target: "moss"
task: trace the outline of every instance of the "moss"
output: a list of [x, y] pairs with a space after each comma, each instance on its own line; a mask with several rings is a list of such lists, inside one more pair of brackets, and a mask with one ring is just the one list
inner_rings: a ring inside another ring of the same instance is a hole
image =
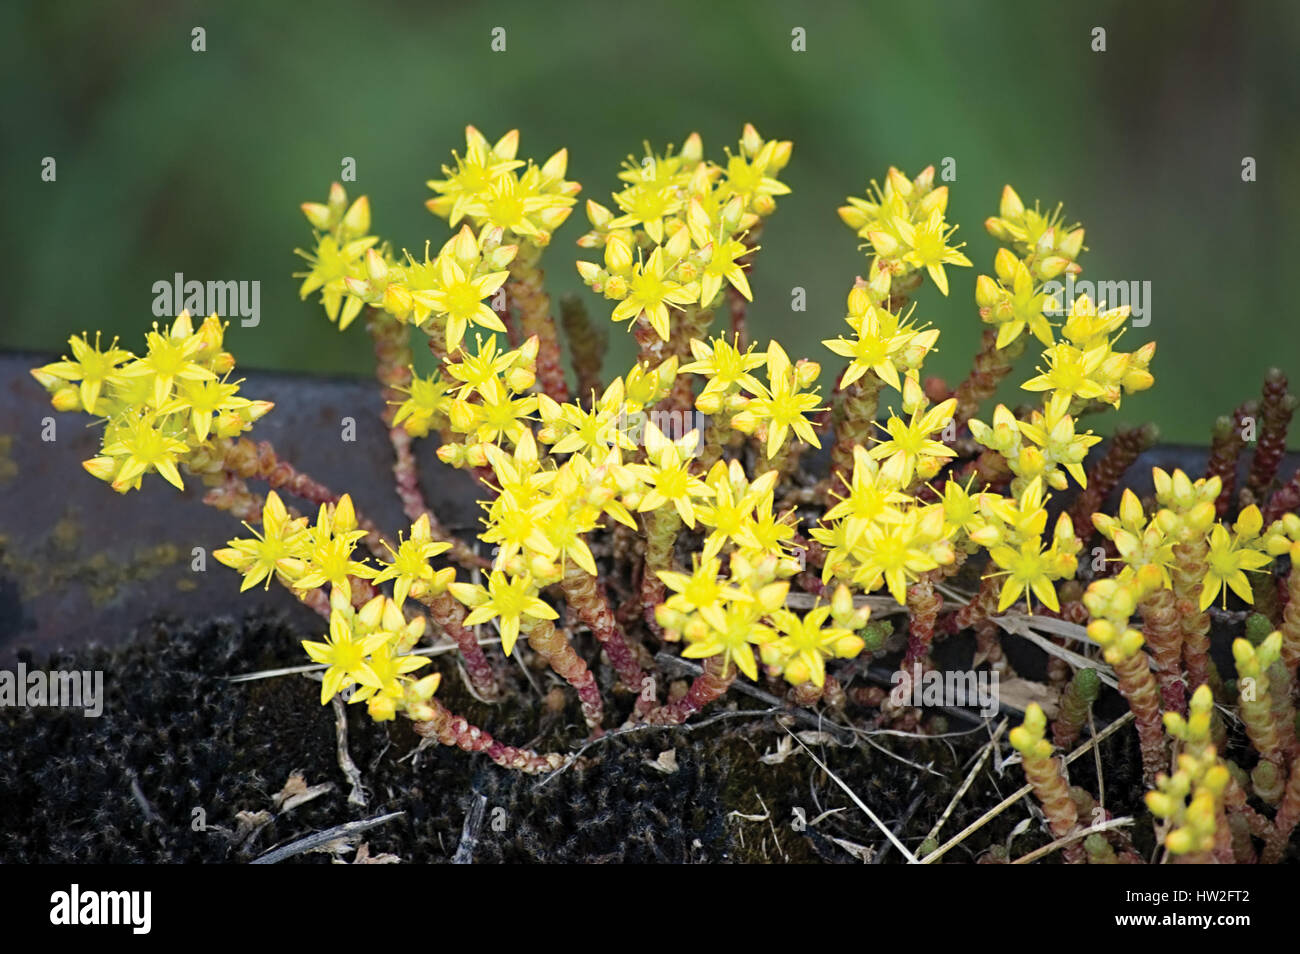
[[[307, 833], [383, 812], [405, 811], [404, 817], [365, 834], [372, 854], [388, 851], [412, 862], [447, 862], [458, 848], [468, 807], [481, 794], [489, 805], [473, 854], [476, 861], [854, 862], [849, 845], [879, 850], [885, 837], [796, 743], [785, 760], [761, 760], [790, 737], [767, 713], [749, 714], [745, 700], [711, 708], [692, 726], [639, 730], [594, 744], [577, 764], [548, 779], [521, 776], [459, 751], [436, 747], [417, 752], [417, 738], [406, 723], [374, 724], [356, 706], [349, 709], [349, 746], [371, 799], [365, 808], [347, 804], [347, 787], [337, 766], [332, 711], [318, 705], [318, 684], [297, 676], [230, 685], [223, 676], [278, 666], [296, 657], [299, 635], [277, 617], [251, 616], [242, 621], [155, 622], [118, 650], [89, 649], [48, 659], [50, 669], [104, 669], [107, 699], [103, 716], [92, 720], [67, 710], [0, 710], [0, 751], [15, 754], [0, 764], [0, 798], [8, 816], [25, 820], [0, 833], [0, 861], [241, 862]], [[866, 744], [844, 748], [808, 739], [817, 756], [892, 828], [907, 815], [898, 835], [911, 848], [919, 844], [949, 801], [983, 735], [977, 732], [941, 740], [875, 740], [909, 759], [911, 766]], [[493, 707], [473, 700], [445, 656], [443, 701], [506, 740], [568, 751], [584, 742], [581, 714], [570, 693], [561, 712], [542, 705], [529, 682], [512, 666], [509, 701]], [[230, 840], [241, 812], [275, 811], [271, 799], [295, 770], [311, 784], [335, 782], [335, 790], [273, 819], [249, 844]], [[974, 783], [941, 833], [941, 842], [975, 819], [1020, 781], [985, 773]], [[1105, 751], [1109, 807], [1117, 813], [1135, 808], [1122, 800], [1141, 767], [1122, 747]], [[948, 857], [967, 861], [1004, 840], [1027, 811], [1021, 805], [1005, 813]], [[1015, 855], [1047, 841], [1033, 828], [1014, 842]], [[1090, 758], [1071, 768], [1077, 783], [1093, 787]], [[660, 753], [675, 749], [676, 771], [661, 772]], [[208, 830], [193, 830], [195, 808], [205, 815]], [[621, 717], [633, 700], [613, 695]], [[614, 673], [598, 668], [607, 695]], [[302, 864], [329, 859], [313, 853], [294, 859]], [[549, 687], [543, 672], [536, 677], [544, 695]]]

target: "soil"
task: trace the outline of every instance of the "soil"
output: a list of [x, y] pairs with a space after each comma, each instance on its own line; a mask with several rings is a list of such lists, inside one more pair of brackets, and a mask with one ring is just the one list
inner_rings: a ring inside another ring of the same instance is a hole
[[[68, 709], [1, 709], [0, 718], [0, 799], [7, 821], [0, 835], [0, 860], [7, 862], [244, 862], [319, 830], [392, 812], [405, 813], [329, 850], [295, 855], [291, 864], [355, 859], [361, 841], [368, 856], [393, 855], [405, 862], [449, 862], [459, 849], [473, 861], [856, 862], [881, 854], [886, 839], [847, 795], [758, 703], [733, 694], [685, 727], [646, 729], [596, 743], [580, 762], [550, 777], [530, 777], [499, 768], [488, 759], [437, 746], [418, 750], [418, 738], [407, 723], [374, 724], [358, 706], [349, 709], [349, 750], [362, 775], [367, 805], [349, 804], [349, 786], [338, 764], [333, 709], [319, 705], [319, 684], [299, 675], [232, 684], [225, 677], [294, 662], [301, 636], [281, 616], [262, 614], [195, 624], [159, 619], [114, 649], [90, 648], [44, 660], [49, 669], [104, 669], [107, 700], [99, 719]], [[811, 751], [913, 851], [945, 808], [988, 732], [953, 719], [947, 737], [925, 740], [883, 735], [847, 747], [805, 733]], [[473, 701], [445, 660], [443, 702], [507, 741], [570, 752], [584, 741], [576, 702], [552, 712], [516, 666], [512, 705], [490, 706]], [[1023, 800], [955, 849], [947, 861], [970, 861], [994, 845], [1004, 845], [1015, 827], [1034, 814], [1026, 830], [1014, 838], [1013, 856], [1050, 841], [1030, 800]], [[946, 823], [942, 835], [949, 838], [1023, 783], [1018, 766], [983, 771]], [[1130, 812], [1140, 764], [1130, 733], [1119, 732], [1101, 747], [1111, 811]], [[295, 772], [310, 786], [333, 782], [331, 791], [289, 810], [279, 812], [273, 799]], [[1085, 757], [1072, 766], [1074, 781], [1095, 791], [1093, 760]], [[481, 795], [486, 801], [482, 824], [466, 835], [466, 818]], [[250, 838], [239, 820], [262, 813], [265, 824]], [[881, 860], [902, 860], [892, 847]], [[600, 669], [607, 692], [612, 672]]]

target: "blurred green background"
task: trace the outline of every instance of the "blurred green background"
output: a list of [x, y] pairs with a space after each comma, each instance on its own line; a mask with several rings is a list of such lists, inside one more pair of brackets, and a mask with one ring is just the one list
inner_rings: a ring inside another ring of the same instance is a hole
[[[313, 301], [298, 300], [294, 249], [310, 241], [298, 203], [323, 198], [345, 155], [356, 158], [358, 177], [348, 190], [370, 194], [376, 232], [411, 250], [449, 234], [423, 207], [427, 187], [472, 122], [492, 138], [518, 126], [524, 154], [543, 159], [563, 144], [585, 195], [608, 203], [619, 162], [648, 139], [659, 149], [697, 129], [717, 159], [749, 120], [766, 136], [794, 139], [794, 158], [783, 177], [793, 189], [761, 237], [751, 329], [758, 340], [777, 335], [792, 354], [835, 360], [817, 342], [841, 332], [844, 296], [866, 261], [834, 209], [894, 163], [910, 173], [952, 156], [957, 170], [949, 212], [976, 267], [953, 274], [949, 300], [926, 287], [917, 314], [943, 328], [940, 349], [925, 369], [957, 383], [982, 330], [972, 301], [975, 274], [990, 271], [996, 246], [981, 227], [1008, 181], [1028, 200], [1060, 201], [1088, 230], [1085, 278], [1152, 282], [1151, 325], [1125, 335], [1127, 349], [1156, 337], [1156, 387], [1091, 426], [1154, 418], [1169, 440], [1203, 442], [1214, 417], [1256, 393], [1264, 369], [1278, 363], [1300, 379], [1300, 328], [1285, 289], [1300, 254], [1296, 212], [1300, 201], [1300, 3], [1144, 3], [932, 2], [834, 4], [654, 2], [439, 4], [313, 2], [271, 3], [6, 3], [2, 14], [6, 301], [0, 321], [0, 348], [59, 350], [71, 332], [100, 327], [135, 347], [152, 320], [153, 283], [182, 271], [188, 278], [260, 280], [262, 323], [253, 329], [232, 325], [228, 341], [243, 366], [368, 375], [368, 344], [359, 323], [340, 335]], [[545, 260], [554, 290], [581, 290], [573, 265], [585, 220], [579, 211], [559, 233]], [[629, 337], [614, 327], [610, 368], [623, 368], [633, 353]], [[793, 286], [807, 289], [807, 313], [790, 313]], [[57, 182], [40, 181], [44, 156], [57, 158]], [[1241, 181], [1242, 157], [1257, 159], [1257, 182]], [[207, 52], [191, 52], [191, 29], [205, 28]], [[506, 28], [507, 51], [490, 51], [491, 30]], [[1095, 26], [1106, 28], [1106, 52], [1090, 50]], [[806, 30], [807, 52], [791, 51], [793, 28]], [[607, 303], [582, 289], [602, 321]]]

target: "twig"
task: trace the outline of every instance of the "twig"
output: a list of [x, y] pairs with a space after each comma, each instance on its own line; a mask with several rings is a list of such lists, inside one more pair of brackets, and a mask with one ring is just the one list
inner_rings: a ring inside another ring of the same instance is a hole
[[[271, 669], [224, 677], [226, 681], [233, 684], [290, 675], [324, 671], [328, 666], [324, 664], [304, 664], [304, 665]], [[412, 650], [409, 655], [435, 656], [457, 652], [459, 648], [453, 643], [449, 642], [441, 645]], [[500, 644], [500, 637], [479, 638], [477, 643], [481, 646]]]
[[1008, 723], [1007, 719], [1003, 718], [988, 741], [982, 748], [974, 765], [931, 830], [923, 841], [927, 841], [936, 837], [954, 810], [957, 804], [967, 791], [995, 748]]
[[1026, 864], [1031, 863], [1059, 848], [1095, 833], [1132, 824], [1135, 820], [1131, 815], [1099, 823], [1087, 828], [1077, 830], [1012, 861], [1011, 864]]
[[[803, 708], [792, 706], [782, 699], [748, 683], [737, 681], [729, 688], [758, 700], [774, 708], [783, 710], [792, 717], [806, 726], [817, 731], [827, 732], [835, 737], [836, 742], [846, 746], [855, 744], [854, 735], [857, 731], [852, 727], [832, 722]], [[694, 677], [703, 673], [703, 667], [670, 653], [661, 651], [655, 654], [655, 660], [660, 666], [670, 669], [675, 668]]]
[[[1094, 670], [1102, 682], [1114, 689], [1118, 689], [1118, 683], [1110, 666], [1101, 661], [1088, 658], [1056, 644], [1033, 630], [1024, 617], [1004, 617], [992, 618], [1005, 632], [1012, 633], [1030, 641], [1046, 652], [1064, 660], [1076, 669], [1089, 668]], [[1065, 621], [1052, 621], [1074, 626]]]
[[[902, 817], [895, 826], [893, 830], [895, 836], [901, 835], [902, 831], [911, 819], [924, 798], [926, 793], [922, 792], [915, 796]], [[870, 864], [881, 864], [887, 856], [892, 846], [892, 842], [886, 844], [877, 852], [872, 855]]]
[[473, 854], [477, 843], [488, 801], [487, 796], [479, 794], [475, 796], [464, 821], [460, 841], [451, 863], [456, 864], [467, 864], [472, 863]]
[[701, 721], [669, 724], [641, 723], [624, 726], [606, 733], [585, 743], [568, 757], [564, 764], [545, 776], [534, 787], [534, 791], [541, 788], [566, 771], [588, 750], [616, 738], [648, 730], [678, 730], [687, 732], [700, 729], [723, 720], [744, 717], [762, 717], [777, 714], [779, 710], [774, 707], [766, 710], [748, 710], [724, 711]]
[[164, 833], [167, 828], [161, 817], [144, 793], [137, 774], [133, 768], [127, 767], [126, 773], [129, 780], [132, 796], [140, 808], [145, 817], [146, 821], [154, 826], [156, 835], [163, 846], [167, 846], [169, 840]]
[[785, 727], [787, 731], [804, 750], [809, 756], [854, 802], [885, 835], [889, 840], [904, 856], [910, 864], [917, 863], [917, 859], [880, 820], [874, 813], [847, 785], [824, 764], [816, 755], [789, 727]]
[[[1095, 768], [1098, 782], [1098, 806], [1105, 810], [1105, 788], [1103, 767], [1099, 748], [1094, 747]], [[1089, 706], [1088, 715], [1090, 736], [1097, 735], [1095, 721], [1091, 706]]]
[[346, 708], [341, 698], [336, 694], [332, 699], [336, 721], [337, 763], [352, 787], [347, 802], [365, 808], [367, 801], [362, 785], [362, 775], [351, 758], [348, 748], [348, 733]]
[[[1031, 793], [1033, 786], [1026, 784], [968, 826], [943, 845], [919, 861], [924, 864], [932, 863], [1022, 798]], [[1107, 726], [1102, 732], [1085, 743], [1065, 757], [1064, 764], [1070, 764], [1134, 718], [1131, 710]]]
[[292, 857], [333, 841], [353, 835], [385, 823], [406, 813], [403, 810], [362, 820], [350, 822], [305, 837], [280, 848], [271, 851], [253, 860], [250, 864], [275, 864]]

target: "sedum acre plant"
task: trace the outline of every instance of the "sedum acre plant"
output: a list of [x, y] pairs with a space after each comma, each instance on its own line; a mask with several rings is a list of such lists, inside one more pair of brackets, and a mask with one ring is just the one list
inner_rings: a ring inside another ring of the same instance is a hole
[[[142, 355], [85, 335], [71, 338], [71, 356], [32, 371], [60, 411], [83, 411], [103, 423], [103, 448], [85, 469], [123, 494], [154, 473], [179, 488], [189, 476], [248, 529], [215, 555], [249, 586], [280, 584], [327, 621], [302, 649], [323, 671], [321, 702], [343, 694], [378, 720], [411, 719], [420, 735], [528, 773], [557, 769], [570, 756], [507, 745], [448, 709], [437, 697], [440, 675], [414, 650], [424, 638], [450, 638], [476, 695], [495, 701], [509, 688], [499, 657], [479, 632], [495, 631], [502, 654], [534, 653], [571, 687], [593, 737], [618, 724], [679, 724], [723, 696], [737, 679], [785, 690], [793, 707], [862, 705], [844, 686], [888, 647], [888, 616], [902, 612], [903, 677], [930, 669], [936, 639], [971, 629], [981, 663], [1010, 676], [996, 622], [1050, 619], [1092, 641], [1088, 666], [1058, 681], [1064, 695], [1052, 738], [1070, 747], [1087, 728], [1103, 679], [1117, 686], [1134, 713], [1153, 820], [1171, 857], [1279, 860], [1300, 815], [1300, 764], [1294, 705], [1300, 648], [1300, 570], [1279, 573], [1275, 560], [1300, 557], [1300, 475], [1280, 489], [1275, 478], [1294, 401], [1275, 372], [1257, 410], [1265, 426], [1246, 486], [1232, 495], [1241, 441], [1220, 421], [1205, 477], [1155, 469], [1153, 499], [1125, 490], [1113, 514], [1101, 508], [1154, 433], [1120, 430], [1089, 470], [1089, 453], [1100, 440], [1083, 422], [1153, 384], [1154, 341], [1126, 351], [1128, 310], [1082, 296], [1058, 303], [1047, 282], [1080, 272], [1085, 230], [1005, 189], [985, 229], [1002, 247], [973, 283], [974, 316], [987, 326], [969, 375], [954, 387], [922, 372], [942, 333], [923, 319], [925, 286], [948, 296], [972, 266], [932, 167], [911, 178], [896, 168], [838, 211], [866, 252], [865, 272], [848, 285], [842, 326], [826, 320], [824, 346], [838, 380], [823, 393], [820, 363], [750, 337], [746, 319], [760, 235], [783, 196], [792, 147], [746, 126], [735, 149], [711, 160], [700, 138], [626, 161], [607, 202], [587, 200], [577, 271], [594, 297], [551, 304], [540, 259], [578, 204], [564, 149], [540, 163], [521, 157], [517, 131], [491, 142], [474, 128], [430, 187], [429, 210], [448, 224], [450, 237], [412, 253], [372, 235], [369, 203], [334, 184], [326, 200], [301, 206], [313, 232], [300, 287], [342, 332], [361, 319], [373, 347], [407, 528], [392, 538], [353, 504], [245, 434], [272, 405], [242, 397], [220, 318], [184, 315], [147, 333]], [[1068, 861], [1137, 859], [1125, 834], [1091, 827], [1035, 703], [1010, 738]], [[415, 441], [431, 438], [442, 464], [465, 471], [480, 491], [484, 550], [448, 532], [421, 491]], [[1218, 674], [1208, 649], [1213, 607], [1230, 598], [1258, 606], [1272, 635], [1235, 642], [1236, 684]], [[639, 347], [635, 365], [605, 376], [606, 321], [629, 327]], [[1239, 713], [1255, 764], [1251, 776], [1225, 757], [1225, 726], [1213, 703]], [[1021, 406], [986, 405], [1032, 347]], [[685, 691], [665, 691], [664, 653], [699, 662]], [[413, 339], [424, 342], [438, 362], [427, 376], [413, 370]], [[563, 361], [562, 328], [573, 360], [571, 377]], [[904, 717], [886, 705], [877, 722]]]

